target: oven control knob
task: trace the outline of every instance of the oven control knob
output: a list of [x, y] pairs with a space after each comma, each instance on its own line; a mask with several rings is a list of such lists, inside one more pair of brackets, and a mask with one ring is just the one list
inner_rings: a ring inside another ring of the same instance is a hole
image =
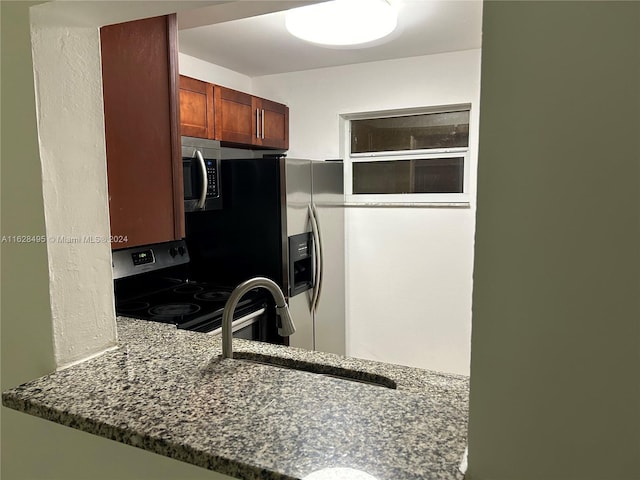
[[181, 256], [185, 256], [184, 255], [186, 252], [185, 248], [183, 246], [179, 246], [181, 247], [178, 247], [178, 252]]
[[175, 247], [171, 247], [169, 250], [169, 254], [170, 254], [172, 258], [176, 256], [178, 252], [176, 248]]

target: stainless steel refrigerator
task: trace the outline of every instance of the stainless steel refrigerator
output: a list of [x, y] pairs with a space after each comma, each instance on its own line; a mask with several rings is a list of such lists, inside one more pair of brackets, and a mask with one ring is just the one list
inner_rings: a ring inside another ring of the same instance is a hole
[[341, 354], [345, 354], [345, 276], [343, 162], [292, 159], [276, 155], [271, 157], [223, 159], [221, 169], [222, 210], [188, 213], [186, 220], [187, 238], [193, 266], [199, 278], [227, 284], [236, 284], [255, 276], [265, 276], [277, 282], [287, 297], [297, 331], [288, 339], [291, 346]]

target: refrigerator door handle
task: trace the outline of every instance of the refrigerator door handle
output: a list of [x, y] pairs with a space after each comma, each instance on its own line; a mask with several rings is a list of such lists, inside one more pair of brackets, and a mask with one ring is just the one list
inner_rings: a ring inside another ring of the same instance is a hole
[[313, 274], [314, 278], [314, 284], [310, 300], [310, 309], [313, 315], [315, 311], [316, 302], [320, 281], [320, 267], [319, 263], [320, 257], [320, 249], [319, 236], [317, 227], [317, 223], [313, 212], [311, 204], [309, 204], [308, 209], [309, 221], [311, 225], [313, 240], [313, 246], [314, 270]]
[[322, 233], [319, 220], [319, 217], [315, 203], [312, 203], [312, 209], [313, 221], [315, 224], [315, 228], [317, 236], [318, 252], [318, 274], [317, 276], [318, 282], [316, 290], [315, 301], [313, 307], [314, 313], [317, 308], [320, 298], [322, 289], [323, 281], [324, 254], [323, 249]]

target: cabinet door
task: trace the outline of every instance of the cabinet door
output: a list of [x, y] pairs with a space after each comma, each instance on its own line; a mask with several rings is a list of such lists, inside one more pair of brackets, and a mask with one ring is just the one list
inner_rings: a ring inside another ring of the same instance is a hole
[[252, 96], [245, 93], [223, 87], [216, 86], [214, 90], [215, 116], [215, 138], [223, 142], [246, 145], [253, 145], [257, 139], [255, 134], [256, 118], [255, 111], [252, 107]]
[[101, 42], [106, 148], [111, 234], [128, 238], [126, 242], [111, 243], [114, 249], [136, 246], [184, 238], [184, 213], [182, 171], [179, 138], [177, 31], [176, 14], [102, 27], [100, 31]]
[[180, 78], [179, 101], [180, 107], [180, 119], [181, 135], [203, 138], [214, 138], [214, 96], [213, 92], [214, 88], [212, 84], [181, 75]]
[[258, 127], [258, 139], [256, 144], [266, 148], [288, 149], [289, 145], [289, 111], [288, 106], [254, 96], [254, 103], [255, 107], [258, 111], [258, 116], [260, 121]]

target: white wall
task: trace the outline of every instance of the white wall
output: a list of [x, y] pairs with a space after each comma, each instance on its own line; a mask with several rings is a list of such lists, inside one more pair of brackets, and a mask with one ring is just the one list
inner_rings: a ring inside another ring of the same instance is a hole
[[463, 208], [349, 208], [347, 212], [347, 351], [348, 355], [468, 375], [470, 357], [471, 303], [479, 99], [480, 49], [458, 52], [253, 78], [253, 93], [286, 104], [290, 107], [290, 156], [317, 159], [340, 158], [339, 114], [415, 107], [470, 103], [472, 107], [470, 140], [471, 178], [470, 207]]
[[245, 92], [251, 92], [252, 85], [250, 77], [234, 71], [199, 59], [179, 52], [179, 70], [180, 74], [233, 89]]
[[[45, 9], [32, 9], [32, 39], [38, 126], [49, 270], [56, 365], [63, 366], [102, 352], [116, 345], [115, 312], [113, 298], [109, 220], [100, 56], [99, 51], [99, 30], [94, 27], [70, 27], [51, 24]], [[88, 237], [99, 240], [93, 244]]]

